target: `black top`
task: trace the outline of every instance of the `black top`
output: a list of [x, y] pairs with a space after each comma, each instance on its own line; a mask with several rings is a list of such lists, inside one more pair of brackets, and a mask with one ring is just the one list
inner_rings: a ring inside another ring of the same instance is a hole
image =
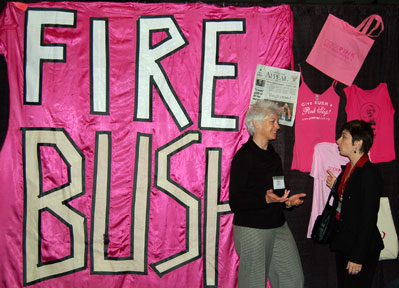
[[235, 225], [262, 229], [275, 228], [282, 226], [285, 222], [283, 211], [285, 203], [273, 203], [267, 204], [265, 198], [266, 190], [273, 189], [273, 176], [283, 176], [283, 171], [280, 157], [275, 151], [272, 145], [268, 144], [268, 149], [264, 150], [257, 146], [250, 137], [248, 141], [237, 151], [232, 161], [230, 175], [229, 202], [231, 209], [234, 214], [233, 224]]
[[[350, 261], [359, 264], [365, 263], [366, 259], [375, 255], [384, 247], [380, 232], [377, 227], [377, 217], [379, 208], [380, 198], [383, 188], [383, 182], [379, 171], [375, 165], [368, 160], [363, 167], [356, 167], [349, 179], [343, 195], [343, 199], [339, 223], [335, 223], [336, 231], [333, 236], [330, 245], [332, 250], [341, 252], [347, 255]], [[336, 185], [340, 185], [346, 166], [342, 166], [342, 171], [337, 180]], [[334, 209], [338, 204], [338, 195], [336, 191], [334, 202]]]

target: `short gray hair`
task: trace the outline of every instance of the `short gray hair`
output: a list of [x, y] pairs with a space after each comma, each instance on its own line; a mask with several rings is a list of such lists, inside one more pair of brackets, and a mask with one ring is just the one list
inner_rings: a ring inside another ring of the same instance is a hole
[[253, 121], [261, 121], [266, 117], [271, 115], [275, 115], [279, 116], [281, 111], [280, 107], [275, 102], [268, 100], [264, 99], [260, 99], [250, 106], [246, 114], [245, 119], [245, 124], [250, 135], [253, 136], [255, 129], [253, 125]]

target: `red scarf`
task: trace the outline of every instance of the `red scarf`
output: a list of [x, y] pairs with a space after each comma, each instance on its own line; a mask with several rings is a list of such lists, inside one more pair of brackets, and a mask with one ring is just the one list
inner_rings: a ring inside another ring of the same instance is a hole
[[[356, 167], [363, 167], [366, 162], [369, 161], [369, 155], [365, 153], [356, 163], [352, 170], [351, 167], [351, 162], [347, 162], [344, 173], [339, 186], [338, 189], [338, 193], [339, 199], [342, 199], [347, 184]], [[340, 218], [340, 213], [336, 211], [336, 219], [339, 220]]]

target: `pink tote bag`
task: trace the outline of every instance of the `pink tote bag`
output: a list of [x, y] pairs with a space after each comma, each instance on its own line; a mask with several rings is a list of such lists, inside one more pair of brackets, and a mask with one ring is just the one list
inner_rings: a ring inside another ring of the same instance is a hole
[[[306, 60], [306, 62], [313, 66], [325, 74], [338, 81], [348, 86], [352, 85], [353, 82], [374, 42], [374, 38], [378, 37], [384, 29], [382, 18], [378, 15], [374, 14], [368, 17], [356, 28], [344, 21], [331, 14], [330, 13], [311, 51]], [[373, 35], [379, 27], [380, 28], [377, 34]]]

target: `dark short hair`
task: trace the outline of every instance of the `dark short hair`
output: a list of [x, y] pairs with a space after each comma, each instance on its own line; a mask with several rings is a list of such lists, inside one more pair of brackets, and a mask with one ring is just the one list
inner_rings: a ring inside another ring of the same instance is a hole
[[362, 140], [363, 142], [362, 146], [360, 147], [360, 151], [366, 153], [368, 153], [370, 149], [373, 144], [374, 136], [374, 132], [371, 126], [371, 124], [362, 120], [353, 120], [349, 122], [348, 122], [343, 125], [341, 129], [341, 133], [345, 130], [349, 132], [352, 137], [352, 145], [356, 141]]

